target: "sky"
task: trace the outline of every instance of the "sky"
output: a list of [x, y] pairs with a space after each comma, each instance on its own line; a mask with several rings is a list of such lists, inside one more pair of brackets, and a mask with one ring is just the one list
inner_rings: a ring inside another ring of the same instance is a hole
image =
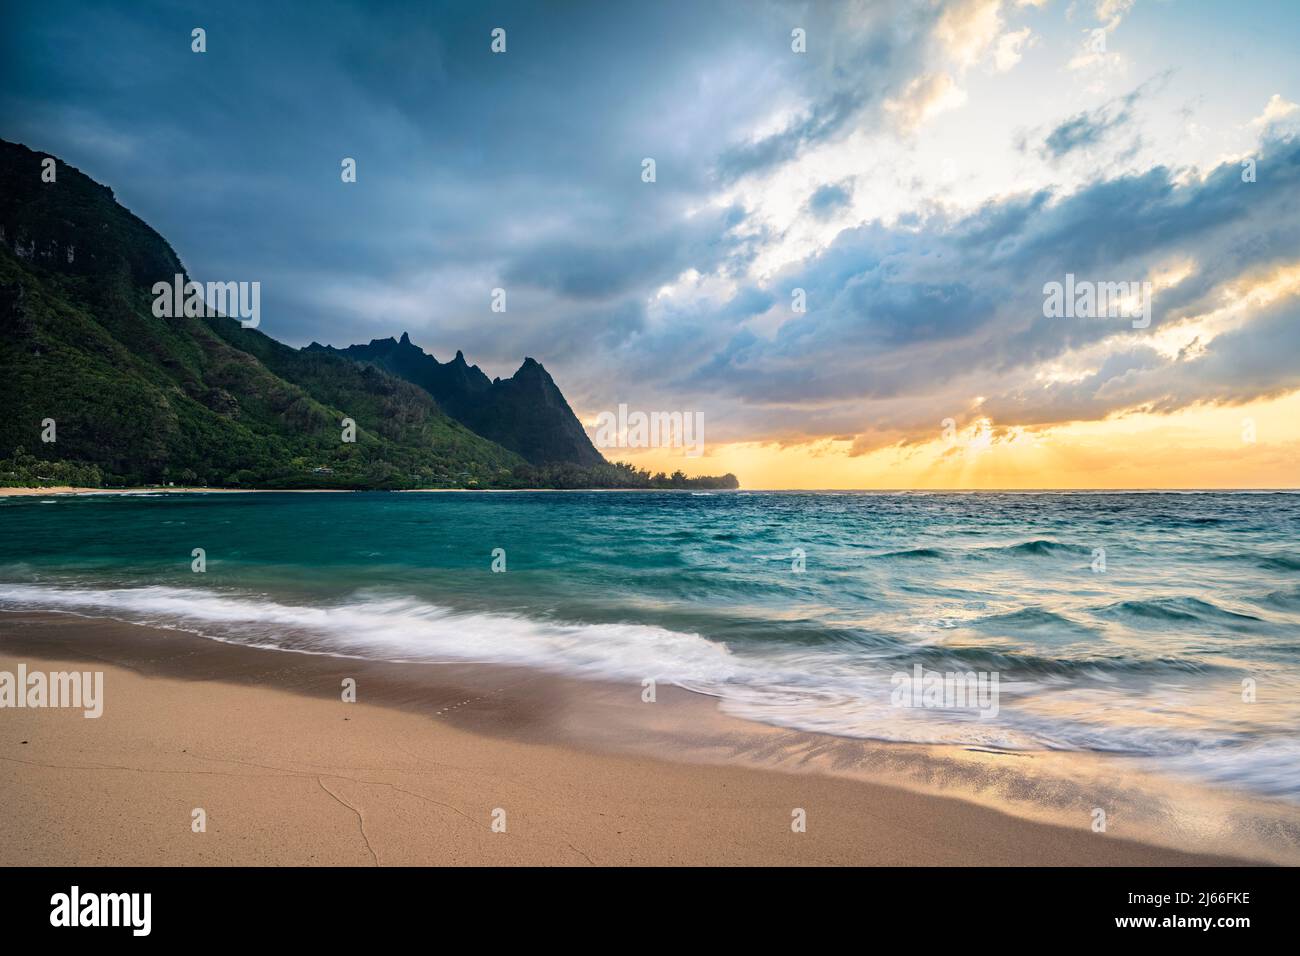
[[[1300, 487], [1300, 5], [1290, 0], [917, 0], [913, 2], [405, 3], [119, 3], [18, 0], [0, 13], [0, 136], [53, 154], [113, 188], [118, 199], [166, 237], [198, 281], [260, 281], [263, 331], [290, 344], [349, 344], [403, 333], [444, 362], [458, 350], [490, 375], [510, 376], [527, 355], [545, 364], [592, 435], [602, 411], [684, 412], [703, 421], [704, 454], [681, 447], [602, 448], [608, 458], [692, 474], [737, 473], [746, 488], [1230, 488]], [[1088, 283], [1151, 283], [1147, 324], [1112, 315], [1046, 315], [1044, 289], [1069, 275]], [[344, 158], [356, 160], [356, 182], [340, 176]], [[205, 30], [206, 52], [192, 51], [193, 29]]]

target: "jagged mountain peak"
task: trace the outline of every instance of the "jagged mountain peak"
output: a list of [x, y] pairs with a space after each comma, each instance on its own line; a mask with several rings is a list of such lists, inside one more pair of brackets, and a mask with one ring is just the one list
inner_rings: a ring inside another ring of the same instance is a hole
[[512, 378], [515, 382], [546, 385], [554, 387], [553, 380], [542, 364], [530, 357], [526, 357]]
[[539, 362], [528, 356], [510, 379], [490, 378], [476, 365], [470, 365], [461, 349], [445, 364], [410, 341], [409, 334], [403, 333], [399, 344], [390, 338], [372, 340], [369, 345], [355, 345], [335, 351], [357, 361], [372, 363], [425, 389], [447, 413], [478, 433], [516, 452], [535, 464], [571, 463], [589, 466], [605, 461], [590, 441], [557, 385]]

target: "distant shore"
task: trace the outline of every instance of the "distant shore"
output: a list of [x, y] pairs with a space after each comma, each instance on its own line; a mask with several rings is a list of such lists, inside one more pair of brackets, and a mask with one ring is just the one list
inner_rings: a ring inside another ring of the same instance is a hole
[[[0, 487], [0, 497], [67, 495], [141, 495], [195, 493], [351, 493], [378, 489], [320, 488], [302, 489], [186, 487], [87, 488], [64, 486], [53, 486], [42, 488], [20, 487]], [[510, 493], [567, 492], [685, 492], [704, 494], [733, 492], [739, 489], [643, 488], [578, 488], [572, 489], [538, 488], [414, 488], [410, 489], [393, 489], [395, 493]]]
[[[853, 494], [898, 495], [1018, 494], [1025, 495], [1052, 494], [1105, 495], [1132, 494], [1299, 494], [1300, 487], [1203, 489], [1185, 488], [1108, 489], [1045, 488], [1041, 489], [935, 489], [925, 488], [871, 489], [787, 489], [742, 487], [733, 489], [661, 488], [431, 488], [394, 489], [394, 493], [482, 493], [505, 494], [550, 492], [555, 493], [619, 492], [670, 492], [700, 494], [756, 493]], [[152, 487], [110, 488], [52, 486], [48, 487], [0, 487], [0, 497], [67, 495], [133, 495], [179, 493], [351, 493], [370, 489], [326, 488], [297, 489], [186, 487]]]
[[[928, 778], [944, 778], [951, 770], [913, 754], [890, 768], [886, 750], [861, 742], [759, 727], [718, 714], [711, 700], [665, 686], [653, 708], [640, 701], [641, 687], [578, 682], [515, 667], [386, 663], [249, 648], [121, 622], [36, 612], [1, 612], [0, 670], [103, 670], [103, 716], [93, 720], [66, 709], [6, 709], [0, 713], [0, 865], [602, 864], [1109, 865], [1217, 865], [1250, 862], [1247, 849], [1194, 852], [1142, 842], [1119, 815], [1111, 834], [1094, 834], [1082, 808], [1067, 826], [1010, 815], [993, 806], [829, 773], [851, 751], [902, 780], [909, 765]], [[1001, 776], [1011, 772], [1023, 787], [1026, 757], [985, 757]], [[355, 680], [357, 703], [340, 699], [345, 679]], [[205, 813], [206, 833], [191, 829], [196, 808]], [[806, 830], [791, 829], [802, 813]]]
[[60, 486], [48, 487], [0, 487], [0, 497], [29, 496], [104, 494], [117, 495], [131, 495], [165, 493], [208, 492], [233, 493], [249, 493], [258, 489], [233, 489], [194, 487], [126, 488], [104, 488]]

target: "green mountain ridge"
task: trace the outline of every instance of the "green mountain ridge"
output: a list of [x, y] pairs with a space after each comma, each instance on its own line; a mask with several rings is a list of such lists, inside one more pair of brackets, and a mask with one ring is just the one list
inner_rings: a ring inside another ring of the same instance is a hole
[[[539, 467], [448, 415], [425, 389], [370, 363], [324, 348], [293, 349], [227, 316], [159, 318], [153, 314], [153, 284], [187, 272], [167, 240], [115, 201], [112, 191], [56, 158], [56, 183], [42, 182], [42, 162], [48, 155], [0, 139], [0, 410], [0, 454], [15, 453], [0, 463], [0, 484], [25, 484], [64, 480], [92, 483], [97, 475], [107, 484], [200, 484], [220, 487], [349, 488], [580, 486], [647, 487], [651, 476], [626, 466], [546, 461]], [[355, 442], [343, 441], [345, 418], [355, 422]], [[55, 442], [42, 441], [46, 421], [53, 420]]]
[[469, 365], [460, 350], [450, 362], [441, 363], [411, 342], [406, 332], [399, 339], [374, 339], [368, 344], [336, 349], [312, 343], [307, 350], [327, 352], [370, 363], [425, 389], [442, 409], [475, 432], [519, 454], [536, 466], [570, 462], [587, 468], [605, 463], [546, 369], [532, 358], [526, 358], [517, 372], [509, 379], [490, 379], [475, 365]]

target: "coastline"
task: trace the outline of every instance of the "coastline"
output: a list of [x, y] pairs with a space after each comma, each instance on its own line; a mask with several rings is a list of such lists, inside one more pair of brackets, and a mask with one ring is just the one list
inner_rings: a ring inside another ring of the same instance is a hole
[[[769, 488], [742, 488], [731, 489], [651, 488], [428, 488], [393, 489], [392, 493], [409, 494], [427, 494], [612, 493], [646, 493], [651, 492], [705, 494], [806, 493], [882, 495], [953, 495], [1010, 494], [1029, 495], [1052, 494], [1088, 495], [1133, 494], [1300, 494], [1300, 488], [1291, 486], [1240, 488], [1168, 488], [1160, 487], [1129, 489], [1089, 488], [1016, 488], [1006, 489], [922, 488], [900, 489], [876, 488], [785, 489]], [[67, 486], [44, 487], [0, 487], [0, 498], [21, 496], [144, 495], [191, 493], [212, 494], [255, 494], [278, 493], [288, 494], [355, 493], [377, 489], [315, 488], [302, 489], [181, 487], [87, 488]]]
[[[653, 707], [640, 702], [640, 687], [604, 685], [499, 665], [417, 665], [341, 658], [231, 645], [175, 631], [49, 612], [4, 612], [0, 614], [0, 670], [101, 670], [105, 673], [104, 716], [94, 720], [61, 708], [0, 710], [0, 864], [402, 864], [1193, 865], [1284, 862], [1240, 844], [1236, 835], [1172, 833], [1168, 846], [1143, 841], [1125, 812], [1116, 813], [1107, 834], [1093, 833], [1084, 812], [1051, 823], [1003, 812], [998, 777], [1023, 790], [1034, 777], [1024, 755], [971, 754], [967, 770], [921, 748], [898, 748], [756, 725], [718, 713], [712, 699], [663, 686]], [[357, 703], [340, 700], [342, 678], [356, 680]], [[191, 832], [191, 813], [206, 810], [207, 833]], [[807, 831], [791, 832], [792, 811], [807, 813]], [[493, 832], [493, 811], [505, 810], [506, 832]], [[1106, 783], [1117, 801], [1128, 781]], [[847, 755], [856, 754], [867, 770], [856, 774]], [[936, 793], [896, 784], [930, 782]], [[1099, 799], [1084, 787], [1081, 808]], [[983, 778], [969, 768], [992, 767]]]
[[[380, 489], [314, 488], [302, 489], [179, 487], [87, 488], [64, 486], [54, 486], [46, 488], [14, 487], [0, 487], [0, 497], [40, 496], [143, 495], [196, 493], [209, 494], [254, 494], [281, 493], [288, 494], [359, 493], [363, 491], [376, 491]], [[625, 492], [728, 493], [743, 489], [710, 489], [706, 490], [683, 488], [442, 488], [413, 488], [409, 489], [393, 489], [392, 493], [447, 494], [471, 493], [476, 494], [559, 493]]]
[[197, 487], [137, 488], [97, 488], [66, 486], [53, 486], [49, 487], [0, 487], [0, 497], [48, 496], [63, 495], [134, 495], [168, 493], [254, 493], [261, 489], [218, 489]]

